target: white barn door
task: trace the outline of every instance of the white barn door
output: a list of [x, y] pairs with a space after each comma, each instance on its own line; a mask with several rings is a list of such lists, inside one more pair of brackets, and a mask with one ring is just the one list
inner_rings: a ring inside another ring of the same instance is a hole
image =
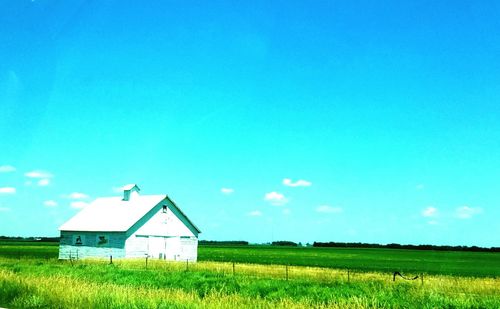
[[169, 238], [165, 238], [166, 243], [165, 252], [167, 261], [168, 260], [180, 260], [181, 251], [181, 247], [180, 238], [178, 237], [167, 237]]
[[148, 246], [149, 250], [148, 255], [153, 258], [158, 259], [164, 259], [165, 257], [165, 238], [161, 237], [148, 236]]

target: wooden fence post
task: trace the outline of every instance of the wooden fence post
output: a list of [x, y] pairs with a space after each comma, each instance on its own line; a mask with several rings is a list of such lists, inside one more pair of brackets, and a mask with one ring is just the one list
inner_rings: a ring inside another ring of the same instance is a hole
[[286, 281], [288, 281], [288, 276], [289, 278], [288, 273], [288, 264], [284, 266], [286, 266]]
[[232, 271], [234, 277], [235, 274], [235, 263], [233, 260], [232, 267]]
[[421, 283], [422, 287], [424, 283], [424, 275], [425, 274], [421, 273]]
[[187, 258], [186, 260], [186, 273], [188, 270], [188, 264], [189, 260]]
[[350, 282], [350, 271], [348, 268], [347, 270], [348, 282]]

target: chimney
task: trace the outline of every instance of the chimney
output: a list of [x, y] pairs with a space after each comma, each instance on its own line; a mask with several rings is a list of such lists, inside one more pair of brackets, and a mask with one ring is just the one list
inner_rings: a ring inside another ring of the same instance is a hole
[[125, 185], [123, 188], [124, 192], [123, 201], [128, 201], [134, 197], [139, 195], [140, 188], [135, 184], [128, 184], [130, 185]]

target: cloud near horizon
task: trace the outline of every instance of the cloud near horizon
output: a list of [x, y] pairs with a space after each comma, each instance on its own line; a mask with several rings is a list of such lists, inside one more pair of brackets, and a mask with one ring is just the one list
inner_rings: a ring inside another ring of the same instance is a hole
[[437, 208], [430, 206], [426, 208], [421, 212], [421, 214], [422, 216], [427, 217], [433, 217], [437, 216], [438, 212]]
[[221, 193], [226, 194], [224, 195], [229, 195], [233, 193], [234, 193], [234, 189], [230, 188], [226, 188], [224, 187], [220, 189]]
[[75, 201], [70, 203], [71, 208], [77, 209], [81, 209], [89, 205], [90, 204], [82, 201]]
[[84, 199], [89, 197], [88, 195], [80, 192], [74, 192], [64, 196], [65, 198], [72, 199]]
[[264, 199], [265, 200], [269, 202], [273, 205], [277, 206], [281, 206], [287, 203], [288, 203], [288, 199], [282, 194], [274, 191], [272, 192], [266, 193]]
[[15, 170], [17, 169], [13, 166], [9, 165], [3, 165], [1, 166], [0, 167], [0, 173], [5, 173], [17, 171]]
[[24, 174], [26, 177], [31, 178], [52, 178], [53, 176], [51, 173], [39, 170], [33, 170], [35, 171], [28, 172]]
[[262, 212], [258, 210], [254, 210], [254, 211], [249, 212], [248, 215], [249, 216], [257, 217], [258, 216], [262, 216]]
[[50, 179], [46, 178], [43, 178], [41, 179], [37, 182], [38, 187], [39, 186], [48, 186], [50, 183]]
[[334, 207], [327, 205], [321, 205], [316, 208], [316, 211], [320, 213], [339, 213], [343, 212], [343, 209], [340, 207]]
[[44, 206], [49, 207], [55, 207], [59, 204], [56, 201], [52, 200], [48, 200], [43, 202]]
[[460, 219], [468, 219], [474, 216], [475, 215], [482, 213], [482, 209], [478, 207], [474, 208], [475, 207], [463, 206], [458, 208], [457, 208], [455, 212], [455, 216]]
[[16, 192], [16, 188], [12, 187], [1, 187], [0, 190], [0, 194], [15, 194]]
[[291, 187], [307, 187], [312, 185], [313, 184], [309, 181], [303, 180], [298, 180], [295, 182], [291, 181], [293, 180], [289, 178], [285, 178], [284, 180], [283, 178], [283, 185]]

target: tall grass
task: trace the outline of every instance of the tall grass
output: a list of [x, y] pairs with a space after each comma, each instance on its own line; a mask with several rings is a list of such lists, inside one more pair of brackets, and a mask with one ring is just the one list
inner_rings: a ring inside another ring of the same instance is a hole
[[112, 266], [102, 260], [87, 260], [71, 263], [66, 261], [31, 259], [20, 260], [0, 258], [0, 306], [17, 307], [107, 308], [112, 307], [137, 308], [214, 307], [220, 308], [257, 307], [261, 308], [272, 307], [294, 308], [319, 307], [347, 308], [386, 307], [398, 308], [409, 307], [434, 308], [438, 307], [471, 308], [500, 308], [500, 281], [493, 278], [470, 278], [425, 275], [423, 283], [419, 280], [411, 281], [398, 280], [393, 282], [389, 273], [366, 272], [360, 273], [350, 273], [349, 282], [345, 270], [339, 270], [297, 266], [289, 268], [289, 281], [285, 276], [285, 266], [275, 265], [235, 264], [235, 275], [231, 263], [204, 262], [188, 265], [187, 272], [185, 263], [168, 263], [161, 261], [149, 261], [147, 270], [144, 260], [116, 260]]

